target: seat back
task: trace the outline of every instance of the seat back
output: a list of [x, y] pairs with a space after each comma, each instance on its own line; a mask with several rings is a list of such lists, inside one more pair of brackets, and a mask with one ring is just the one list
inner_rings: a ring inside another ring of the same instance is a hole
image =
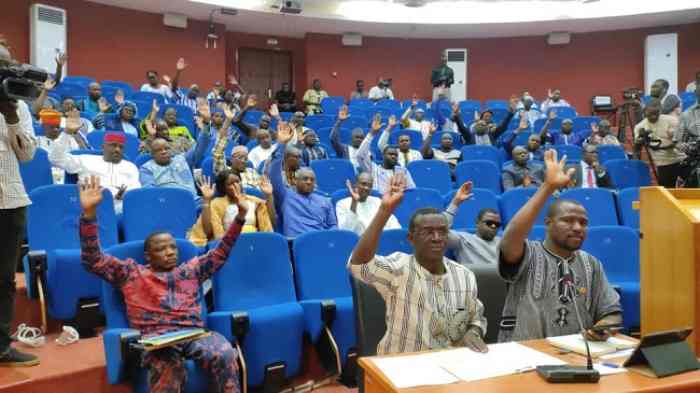
[[[29, 196], [33, 203], [28, 207], [27, 220], [27, 232], [30, 250], [80, 249], [79, 230], [79, 219], [81, 210], [77, 185], [50, 185], [40, 187], [32, 191]], [[104, 198], [97, 208], [98, 227], [100, 242], [103, 247], [108, 247], [118, 242], [116, 216], [114, 211], [112, 193], [105, 189], [102, 194]]]
[[218, 311], [225, 311], [246, 310], [278, 304], [296, 302], [288, 244], [286, 239], [280, 234], [270, 232], [242, 233], [223, 267], [213, 276], [214, 309]]
[[572, 119], [572, 120], [577, 117], [577, 115], [576, 110], [572, 107], [554, 107], [549, 109], [549, 112], [554, 112], [556, 113], [558, 118], [565, 119]]
[[109, 80], [104, 80], [100, 82], [103, 89], [106, 87], [112, 87], [116, 89], [122, 89], [127, 96], [131, 94], [134, 90], [132, 86], [128, 83], [123, 81]]
[[[332, 193], [331, 196], [331, 201], [334, 207], [336, 207], [337, 203], [341, 200], [350, 196], [349, 190], [346, 188], [342, 188], [344, 189], [339, 189]], [[374, 189], [370, 191], [370, 195], [380, 198], [383, 196], [378, 191]]]
[[423, 160], [413, 161], [408, 164], [407, 167], [417, 187], [434, 189], [443, 194], [449, 192], [452, 188], [452, 184], [449, 165], [445, 162], [433, 159], [434, 160]]
[[493, 161], [479, 160], [472, 160], [459, 163], [456, 168], [456, 183], [460, 185], [468, 181], [472, 181], [473, 187], [478, 188], [487, 189], [497, 194], [501, 194], [501, 180], [500, 171]]
[[582, 151], [581, 147], [573, 145], [554, 145], [553, 147], [557, 152], [560, 159], [566, 154], [567, 160], [578, 161], [582, 160]]
[[89, 84], [95, 82], [95, 79], [91, 77], [83, 76], [79, 76], [67, 75], [69, 76], [64, 76], [61, 81], [62, 83], [66, 83], [79, 85], [84, 87], [87, 88]]
[[461, 148], [463, 162], [478, 160], [483, 160], [490, 161], [500, 168], [501, 162], [501, 157], [499, 152], [497, 148], [492, 146], [484, 145], [466, 145]]
[[500, 277], [497, 265], [477, 264], [468, 265], [468, 269], [474, 273], [477, 284], [478, 297], [484, 307], [484, 316], [487, 320], [487, 330], [484, 337], [486, 343], [496, 343], [497, 341], [501, 316], [507, 293], [507, 287], [505, 281]]
[[610, 190], [602, 188], [577, 188], [570, 189], [560, 194], [560, 199], [571, 199], [577, 201], [583, 205], [587, 212], [589, 226], [612, 225], [618, 225], [618, 220], [614, 194]]
[[350, 276], [349, 279], [351, 284], [354, 307], [358, 357], [373, 356], [377, 354], [377, 346], [386, 332], [386, 306], [384, 300], [376, 289]]
[[336, 114], [341, 106], [345, 103], [345, 97], [335, 96], [330, 96], [322, 99], [320, 104], [322, 109], [324, 113], [329, 114]]
[[342, 128], [351, 128], [349, 129], [360, 128], [366, 132], [369, 124], [369, 121], [366, 116], [356, 114], [349, 116], [342, 124]]
[[509, 105], [507, 100], [497, 99], [492, 99], [490, 100], [486, 100], [484, 104], [484, 108], [493, 110], [494, 109], [508, 109], [508, 105]]
[[352, 163], [348, 160], [344, 159], [326, 159], [324, 160], [316, 160], [311, 162], [310, 167], [315, 171], [317, 188], [322, 191], [328, 193], [332, 193], [338, 190], [346, 188], [346, 180], [354, 181], [355, 173]]
[[411, 149], [420, 150], [422, 146], [422, 142], [423, 138], [421, 132], [417, 130], [404, 129], [404, 130], [393, 131], [389, 137], [389, 145], [398, 145], [398, 140], [400, 136], [404, 135], [408, 135], [411, 141]]
[[347, 278], [347, 264], [350, 256], [359, 238], [354, 232], [343, 230], [310, 231], [296, 238], [293, 243], [293, 249], [295, 272], [295, 278], [299, 300], [322, 299], [351, 296], [351, 291]]
[[[124, 133], [126, 140], [124, 147], [124, 154], [127, 159], [131, 161], [135, 161], [139, 154], [139, 148], [140, 142], [137, 136], [129, 134]], [[89, 144], [95, 149], [102, 149], [104, 138], [107, 131], [102, 131], [96, 130], [87, 134], [87, 139]]]
[[37, 148], [32, 161], [20, 162], [19, 169], [26, 192], [29, 193], [33, 190], [41, 186], [49, 185], [53, 184], [53, 179], [50, 161], [48, 159], [48, 153], [43, 149]]
[[617, 205], [620, 221], [622, 225], [636, 229], [640, 228], [639, 217], [640, 215], [639, 210], [633, 208], [631, 204], [635, 201], [639, 201], [639, 188], [633, 187], [631, 188], [627, 188], [620, 191], [617, 196]]
[[[530, 187], [528, 188], [516, 188], [505, 192], [500, 196], [499, 205], [502, 219], [505, 223], [509, 222], [518, 211], [536, 192], [536, 188]], [[535, 225], [544, 225], [544, 219], [549, 205], [553, 202], [553, 198], [549, 197], [544, 207], [540, 211], [535, 221]]]
[[[479, 211], [485, 208], [492, 208], [499, 211], [498, 198], [491, 190], [477, 188], [472, 190], [472, 197], [463, 202], [459, 207], [458, 210], [453, 219], [452, 228], [466, 228], [475, 227]], [[447, 207], [457, 191], [452, 191], [444, 197], [445, 204]]]
[[[129, 328], [124, 300], [120, 290], [116, 288], [106, 281], [102, 281], [102, 304], [106, 319], [108, 329], [117, 328]], [[147, 263], [144, 256], [144, 240], [137, 240], [112, 246], [105, 250], [105, 254], [113, 256], [121, 260], [132, 259], [136, 262], [143, 265]], [[179, 264], [187, 262], [199, 254], [199, 248], [187, 240], [183, 239], [176, 239], [178, 254]], [[206, 308], [203, 297], [200, 293], [200, 301], [202, 305], [203, 320], [206, 321]]]
[[[148, 102], [151, 106], [154, 99], [157, 101], [160, 106], [165, 105], [165, 99], [163, 95], [156, 93], [144, 91], [138, 91], [131, 93], [128, 99], [134, 101], [139, 101]], [[142, 115], [143, 115], [149, 112], [143, 112]]]
[[430, 207], [435, 208], [439, 210], [443, 210], [443, 200], [439, 192], [433, 189], [419, 188], [408, 190], [405, 193], [402, 201], [395, 211], [394, 214], [403, 227], [407, 229], [411, 217], [417, 209], [421, 208]]
[[193, 224], [196, 218], [196, 206], [193, 195], [188, 191], [183, 189], [167, 187], [150, 187], [131, 190], [125, 194], [123, 204], [123, 224], [125, 241], [142, 240], [155, 231], [167, 231], [177, 238], [185, 238], [187, 232]]
[[333, 127], [335, 120], [335, 115], [329, 115], [310, 115], [305, 118], [304, 125], [309, 128], [316, 130], [322, 128], [326, 128]]
[[609, 160], [605, 165], [610, 175], [613, 185], [618, 189], [647, 186], [651, 185], [651, 178], [648, 165], [645, 161], [635, 160], [617, 159], [619, 160]]
[[413, 247], [408, 240], [408, 229], [391, 229], [389, 230], [384, 230], [381, 234], [377, 251], [376, 252], [377, 255], [386, 256], [396, 252], [401, 252], [411, 254], [414, 252]]
[[598, 158], [599, 162], [605, 165], [608, 161], [613, 160], [626, 160], [627, 158], [626, 154], [622, 146], [614, 145], [597, 145]]
[[583, 250], [588, 252], [600, 260], [603, 265], [606, 274], [609, 281], [614, 282], [626, 281], [639, 282], [640, 278], [640, 269], [639, 236], [637, 230], [623, 226], [601, 226], [597, 227], [589, 228], [586, 239], [582, 247]]

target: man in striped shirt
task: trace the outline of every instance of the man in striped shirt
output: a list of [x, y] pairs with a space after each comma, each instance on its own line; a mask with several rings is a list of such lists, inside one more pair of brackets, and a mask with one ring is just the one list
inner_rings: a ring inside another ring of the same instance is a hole
[[[406, 185], [404, 176], [399, 174], [392, 177], [382, 199], [381, 206], [353, 251], [348, 267], [354, 278], [374, 287], [382, 296], [386, 304], [386, 332], [377, 349], [378, 355], [465, 346], [475, 351], [484, 352], [488, 350], [482, 338], [486, 331], [487, 322], [483, 315], [483, 304], [478, 300], [475, 276], [469, 269], [444, 257], [449, 231], [447, 219], [436, 209], [424, 208], [416, 211], [410, 221], [408, 239], [415, 249], [414, 255], [397, 252], [385, 257], [375, 255], [383, 228], [402, 199]], [[468, 194], [470, 190], [460, 190]]]

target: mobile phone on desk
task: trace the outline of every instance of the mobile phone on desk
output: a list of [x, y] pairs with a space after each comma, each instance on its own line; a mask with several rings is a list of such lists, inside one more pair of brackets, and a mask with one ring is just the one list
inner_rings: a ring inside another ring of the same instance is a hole
[[607, 330], [614, 331], [618, 331], [624, 328], [623, 324], [621, 323], [614, 323], [616, 324], [611, 324], [595, 326], [590, 327], [588, 330], [592, 331], [596, 333], [600, 333], [603, 332]]

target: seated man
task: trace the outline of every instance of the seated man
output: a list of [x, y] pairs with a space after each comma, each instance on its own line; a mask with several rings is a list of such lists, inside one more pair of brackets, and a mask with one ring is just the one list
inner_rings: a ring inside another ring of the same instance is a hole
[[284, 82], [281, 86], [281, 90], [277, 91], [275, 95], [275, 99], [280, 110], [284, 112], [296, 112], [296, 96], [295, 92], [291, 90], [290, 83]]
[[79, 101], [76, 105], [80, 111], [89, 113], [94, 115], [102, 112], [106, 112], [113, 113], [111, 106], [107, 105], [104, 111], [101, 110], [100, 106], [100, 102], [103, 97], [101, 91], [101, 86], [98, 82], [93, 82], [88, 85], [88, 96], [84, 99]]
[[377, 85], [372, 87], [369, 91], [368, 98], [374, 102], [386, 99], [394, 99], [393, 93], [390, 87], [390, 82], [382, 77], [380, 76], [377, 81]]
[[223, 149], [218, 149], [221, 144], [217, 144], [217, 148], [213, 151], [214, 169], [214, 174], [217, 174], [222, 171], [228, 169], [240, 177], [242, 186], [245, 187], [260, 189], [261, 177], [259, 173], [253, 168], [247, 167], [248, 157], [248, 149], [244, 146], [236, 146], [232, 149], [230, 159], [230, 168], [226, 163]]
[[[371, 127], [370, 131], [363, 141], [357, 153], [357, 158], [360, 170], [361, 171], [370, 173], [373, 179], [373, 189], [383, 193], [389, 188], [391, 177], [397, 174], [402, 174], [405, 178], [407, 188], [412, 189], [416, 187], [409, 171], [403, 166], [398, 165], [398, 149], [394, 146], [386, 146], [382, 151], [383, 157], [383, 161], [381, 166], [373, 162], [370, 156], [370, 147], [373, 139], [382, 127], [380, 115], [375, 115]], [[392, 127], [391, 120], [388, 127]]]
[[412, 100], [411, 105], [403, 114], [400, 120], [400, 123], [403, 128], [422, 132], [423, 139], [425, 138], [429, 132], [430, 127], [432, 126], [432, 122], [426, 119], [425, 118], [425, 113], [424, 109], [417, 107], [418, 101], [415, 97]]
[[[501, 224], [500, 214], [495, 209], [489, 208], [483, 208], [478, 213], [476, 225], [476, 234], [472, 234], [468, 232], [451, 230], [448, 236], [448, 243], [447, 247], [453, 251], [457, 262], [463, 265], [476, 264], [498, 264], [498, 249], [501, 239], [497, 234]], [[471, 197], [472, 182], [468, 182], [463, 184], [456, 193], [444, 214], [448, 222], [448, 226], [452, 227], [453, 221], [461, 203]]]
[[356, 89], [350, 93], [350, 100], [360, 99], [364, 99], [368, 97], [368, 94], [366, 90], [365, 92], [364, 80], [357, 80], [356, 83]]
[[621, 146], [621, 144], [617, 137], [611, 133], [611, 126], [609, 121], [603, 118], [598, 124], [594, 123], [591, 124], [591, 135], [582, 143], [585, 145], [589, 144], [596, 145], [614, 145]]
[[[398, 164], [405, 167], [411, 162], [424, 159], [420, 151], [411, 148], [411, 139], [409, 135], [400, 135], [397, 140], [398, 144]], [[387, 148], [391, 132], [393, 131], [397, 124], [395, 116], [389, 116], [387, 127], [386, 127], [381, 134], [377, 144], [378, 148], [383, 151]]]
[[124, 133], [114, 132], [106, 132], [102, 146], [103, 156], [89, 154], [75, 155], [69, 153], [72, 138], [68, 128], [64, 133], [58, 138], [49, 154], [49, 159], [52, 165], [62, 169], [71, 174], [77, 174], [80, 181], [85, 181], [88, 177], [95, 176], [99, 177], [100, 181], [114, 196], [114, 207], [117, 214], [121, 213], [124, 194], [129, 190], [141, 187], [138, 168], [132, 163], [123, 159], [123, 152], [125, 141]]
[[[540, 135], [534, 133], [529, 135], [527, 142], [526, 149], [528, 153], [529, 159], [534, 160], [543, 161], [544, 149]], [[530, 128], [525, 120], [521, 118], [519, 126], [504, 143], [504, 147], [511, 155], [514, 159], [514, 148], [513, 144], [519, 133], [529, 133], [528, 129]]]
[[522, 146], [518, 146], [513, 149], [513, 162], [502, 168], [502, 184], [504, 192], [519, 187], [539, 186], [543, 180], [543, 169], [540, 165], [533, 162], [529, 159], [529, 152]]
[[283, 235], [290, 237], [295, 237], [311, 230], [337, 229], [337, 220], [330, 199], [314, 193], [315, 185], [315, 174], [310, 168], [302, 167], [296, 171], [294, 189], [286, 185], [282, 177], [282, 161], [279, 151], [285, 148], [292, 137], [292, 129], [283, 123], [278, 131], [278, 146], [272, 157], [269, 170], [269, 174], [274, 192], [274, 198], [279, 207], [278, 211], [282, 219]]
[[111, 131], [121, 131], [139, 138], [139, 121], [137, 117], [137, 107], [134, 102], [124, 100], [119, 90], [115, 96], [116, 104], [115, 115], [110, 115], [107, 111], [112, 106], [105, 106], [104, 103], [100, 103], [100, 111], [93, 119], [92, 123], [96, 129]]
[[[98, 178], [91, 176], [80, 184], [80, 202], [82, 209], [80, 224], [81, 260], [85, 269], [99, 276], [119, 290], [124, 298], [129, 326], [140, 331], [144, 338], [188, 328], [203, 328], [200, 292], [200, 285], [223, 266], [241, 231], [245, 218], [247, 206], [241, 202], [234, 222], [216, 248], [204, 255], [178, 265], [178, 248], [172, 235], [166, 232], [154, 232], [144, 242], [144, 256], [149, 265], [142, 265], [129, 258], [124, 261], [102, 253], [98, 238], [97, 207], [102, 199], [102, 192]], [[237, 354], [226, 339], [218, 333], [212, 331], [208, 336], [143, 354], [142, 364], [148, 371], [149, 391], [154, 392], [177, 392], [185, 385], [186, 373], [184, 359], [191, 359], [209, 374], [211, 391], [220, 392], [239, 392]]]
[[572, 107], [569, 103], [561, 97], [561, 93], [559, 89], [550, 90], [548, 92], [548, 98], [540, 104], [540, 109], [543, 114], [547, 115], [550, 108], [561, 107]]
[[320, 105], [321, 101], [328, 96], [327, 92], [321, 88], [321, 81], [318, 79], [314, 79], [312, 83], [312, 88], [307, 90], [304, 95], [303, 98], [304, 105], [306, 106], [306, 113], [310, 115], [322, 113], [322, 109]]
[[258, 145], [253, 148], [249, 153], [248, 158], [252, 163], [256, 170], [262, 162], [267, 160], [271, 155], [276, 147], [276, 144], [273, 144], [270, 132], [266, 129], [259, 129], [256, 134], [256, 137], [258, 141]]
[[541, 112], [537, 110], [534, 106], [534, 100], [530, 97], [526, 97], [523, 101], [523, 109], [519, 111], [519, 112], [516, 118], [523, 118], [527, 120], [530, 128], [533, 128], [536, 120], [542, 117]]
[[[336, 212], [338, 220], [338, 228], [352, 231], [360, 235], [362, 235], [371, 222], [372, 218], [376, 215], [381, 203], [380, 199], [369, 194], [372, 190], [373, 180], [369, 173], [363, 172], [357, 176], [356, 183], [354, 187], [347, 180], [347, 186], [350, 196], [338, 201], [336, 205]], [[383, 229], [400, 229], [401, 226], [396, 217], [391, 215]]]
[[462, 155], [461, 151], [453, 148], [453, 137], [452, 133], [448, 132], [443, 133], [440, 138], [440, 146], [437, 148], [431, 148], [431, 142], [436, 129], [435, 127], [431, 127], [428, 137], [424, 139], [421, 151], [422, 154], [425, 159], [430, 159], [434, 158], [441, 161], [446, 162], [453, 173], [458, 163], [458, 162], [462, 160]]
[[339, 110], [336, 122], [330, 133], [330, 138], [331, 144], [338, 158], [342, 158], [349, 159], [355, 168], [358, 166], [357, 155], [358, 150], [365, 136], [364, 131], [360, 128], [353, 129], [351, 133], [351, 144], [349, 145], [343, 144], [340, 139], [340, 128], [342, 124], [349, 116], [348, 111], [348, 107], [344, 105]]
[[419, 208], [411, 218], [408, 231], [408, 240], [416, 250], [413, 255], [397, 252], [385, 257], [376, 255], [381, 233], [387, 222], [403, 198], [405, 183], [404, 177], [400, 174], [390, 178], [390, 184], [383, 196], [379, 209], [354, 249], [347, 267], [354, 278], [374, 287], [382, 297], [387, 305], [385, 318], [387, 329], [377, 348], [378, 355], [456, 347], [466, 347], [479, 352], [486, 352], [488, 348], [483, 341], [487, 322], [483, 315], [483, 306], [477, 296], [476, 278], [470, 270], [444, 257], [449, 231], [447, 219], [434, 208]]
[[309, 166], [313, 161], [327, 159], [329, 158], [325, 148], [321, 145], [315, 131], [311, 129], [307, 129], [303, 136], [303, 142], [298, 144], [297, 146], [302, 152], [302, 160], [305, 166]]
[[65, 97], [62, 102], [59, 111], [63, 113], [64, 116], [61, 120], [61, 125], [65, 127], [65, 122], [68, 117], [77, 117], [81, 124], [80, 133], [84, 136], [93, 131], [94, 131], [95, 127], [93, 126], [92, 122], [85, 118], [80, 117], [80, 112], [78, 108], [75, 103], [74, 99], [70, 97]]
[[[586, 237], [588, 221], [585, 208], [573, 200], [558, 199], [549, 206], [545, 220], [547, 230], [544, 242], [526, 240], [540, 211], [551, 195], [569, 183], [574, 170], [564, 171], [565, 160], [558, 161], [555, 150], [548, 150], [545, 156], [546, 173], [544, 183], [511, 220], [505, 230], [500, 246], [499, 271], [503, 279], [510, 283], [503, 311], [498, 342], [528, 340], [563, 335], [576, 334], [580, 331], [571, 295], [575, 295], [582, 325], [586, 328], [622, 323], [620, 297], [608, 281], [600, 261], [580, 248]], [[610, 332], [597, 333], [591, 330], [586, 330], [587, 338], [595, 340], [606, 340]], [[572, 275], [571, 280], [576, 288], [572, 291], [567, 286], [559, 284], [565, 275]]]
[[[302, 138], [305, 133], [309, 128], [305, 126], [305, 116], [303, 112], [297, 111], [293, 115], [288, 125], [293, 129], [293, 134], [292, 138], [290, 142], [291, 145], [297, 145]], [[278, 122], [279, 125], [279, 119]]]
[[540, 139], [543, 144], [562, 145], [575, 145], [580, 146], [582, 142], [581, 135], [573, 131], [573, 119], [562, 119], [560, 133], [554, 133], [556, 134], [549, 133], [549, 129], [552, 120], [556, 119], [556, 113], [552, 110], [549, 114], [540, 132]]
[[567, 166], [567, 170], [573, 168], [574, 172], [571, 178], [571, 184], [567, 187], [594, 188], [612, 188], [611, 179], [604, 166], [599, 163], [598, 158], [597, 145], [588, 144], [583, 147], [583, 155], [582, 159], [578, 165]]
[[498, 139], [508, 128], [508, 126], [515, 113], [515, 107], [517, 104], [517, 97], [511, 97], [510, 102], [509, 110], [506, 116], [498, 126], [492, 119], [492, 112], [487, 110], [482, 113], [480, 119], [474, 122], [469, 130], [464, 124], [461, 112], [458, 104], [453, 104], [452, 121], [457, 125], [458, 131], [461, 135], [465, 145], [472, 145], [470, 144], [496, 146]]

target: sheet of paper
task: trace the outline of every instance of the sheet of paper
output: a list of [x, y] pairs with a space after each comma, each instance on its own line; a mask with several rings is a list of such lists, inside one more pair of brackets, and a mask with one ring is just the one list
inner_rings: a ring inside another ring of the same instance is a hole
[[618, 351], [608, 354], [600, 356], [600, 359], [611, 359], [616, 358], [627, 357], [631, 356], [635, 349], [631, 348], [632, 349], [626, 349]]
[[[620, 350], [636, 346], [634, 341], [614, 337], [610, 337], [607, 341], [602, 342], [590, 341], [589, 339], [589, 344], [591, 355], [595, 357]], [[547, 341], [553, 345], [558, 347], [568, 349], [581, 354], [586, 354], [586, 348], [585, 343], [581, 334], [573, 334], [571, 335], [552, 337], [547, 338]]]
[[594, 363], [593, 365], [594, 369], [598, 371], [601, 376], [617, 374], [626, 372], [629, 371], [625, 368], [621, 367], [610, 367], [605, 365], [601, 363]]
[[489, 353], [479, 353], [466, 349], [459, 349], [450, 351], [430, 353], [432, 360], [453, 375], [464, 381], [473, 381], [527, 371], [539, 365], [561, 365], [566, 363], [561, 360], [517, 343], [513, 342], [489, 345]]
[[373, 362], [391, 382], [396, 388], [405, 388], [430, 385], [441, 385], [458, 382], [459, 380], [437, 364], [431, 360], [430, 354], [420, 355], [404, 356], [374, 359]]

